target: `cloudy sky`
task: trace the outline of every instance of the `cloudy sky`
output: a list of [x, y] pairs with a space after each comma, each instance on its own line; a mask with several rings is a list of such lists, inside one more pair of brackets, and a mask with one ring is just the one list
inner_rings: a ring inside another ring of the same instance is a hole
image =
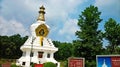
[[99, 29], [104, 30], [104, 23], [109, 19], [107, 18], [112, 18], [116, 20], [119, 24], [120, 20], [120, 0], [0, 0], [0, 35], [13, 35], [18, 33], [22, 35], [22, 36], [31, 35], [30, 30], [30, 28], [29, 30], [31, 24], [36, 22], [36, 20], [38, 16], [39, 7], [43, 5], [45, 6], [46, 10], [45, 9], [46, 13], [45, 15], [46, 17], [46, 22], [50, 27], [50, 32], [48, 36], [50, 38], [53, 40], [55, 40], [65, 42], [70, 42], [75, 39], [76, 39], [75, 32], [75, 31], [80, 30], [78, 26], [77, 27], [77, 23], [79, 16], [83, 10], [87, 7], [91, 5], [97, 6], [100, 12], [102, 12], [101, 17], [104, 20], [100, 23], [99, 28]]

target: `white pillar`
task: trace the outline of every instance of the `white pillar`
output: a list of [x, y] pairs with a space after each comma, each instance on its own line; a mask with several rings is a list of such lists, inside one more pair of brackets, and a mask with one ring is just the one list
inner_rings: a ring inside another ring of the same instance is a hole
[[30, 57], [30, 51], [26, 51], [26, 58], [25, 67], [30, 67], [30, 59], [33, 59], [31, 58]]
[[34, 53], [33, 57], [37, 58], [38, 56], [38, 51], [34, 51]]
[[32, 62], [35, 63], [39, 63], [38, 56], [38, 51], [35, 51], [34, 49], [33, 53]]
[[47, 58], [47, 52], [44, 52], [43, 57], [43, 58]]
[[54, 54], [52, 52], [50, 55], [50, 58], [53, 58], [54, 56]]

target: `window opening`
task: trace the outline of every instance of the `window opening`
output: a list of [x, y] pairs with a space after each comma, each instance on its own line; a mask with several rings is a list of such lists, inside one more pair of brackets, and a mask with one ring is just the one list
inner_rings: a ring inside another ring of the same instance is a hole
[[47, 58], [50, 58], [50, 53], [48, 53], [47, 56]]
[[25, 65], [25, 62], [23, 62], [22, 65]]
[[42, 58], [43, 56], [43, 52], [38, 52], [38, 58]]

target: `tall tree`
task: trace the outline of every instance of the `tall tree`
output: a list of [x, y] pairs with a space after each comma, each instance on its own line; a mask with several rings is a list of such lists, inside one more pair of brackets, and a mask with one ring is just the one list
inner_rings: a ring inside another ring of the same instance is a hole
[[109, 43], [108, 47], [107, 47], [110, 52], [113, 53], [117, 53], [116, 49], [118, 46], [119, 44], [120, 46], [120, 24], [119, 24], [113, 19], [111, 18], [107, 21], [106, 22], [104, 26], [105, 28], [105, 34], [104, 32], [105, 38], [105, 39], [109, 41]]
[[[98, 30], [98, 25], [102, 20], [100, 17], [101, 12], [98, 11], [98, 8], [91, 5], [85, 9], [82, 13], [82, 15], [80, 15], [78, 21], [78, 25], [80, 28], [80, 30], [76, 32], [76, 37], [77, 35], [78, 39], [79, 40], [73, 41], [74, 47], [74, 55], [78, 57], [85, 57], [86, 61], [87, 59], [86, 63], [87, 65], [90, 61], [91, 63], [93, 59], [95, 61], [93, 61], [95, 64], [96, 56], [98, 53], [99, 55], [102, 47], [102, 34], [100, 30]], [[93, 66], [94, 67], [95, 65], [90, 64], [85, 66], [89, 67]]]

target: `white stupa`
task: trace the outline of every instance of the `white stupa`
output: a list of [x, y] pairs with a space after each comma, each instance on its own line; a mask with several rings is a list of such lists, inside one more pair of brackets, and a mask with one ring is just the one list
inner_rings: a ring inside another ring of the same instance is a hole
[[104, 60], [102, 67], [108, 67], [106, 64], [105, 59]]
[[21, 47], [20, 49], [22, 50], [23, 54], [19, 59], [18, 59], [16, 64], [21, 66], [24, 67], [30, 67], [30, 64], [33, 63], [42, 64], [46, 62], [52, 62], [56, 64], [57, 66], [57, 67], [61, 66], [59, 65], [61, 64], [54, 59], [54, 54], [57, 50], [58, 52], [58, 48], [55, 47], [52, 42], [51, 39], [47, 38], [47, 36], [49, 32], [49, 26], [45, 23], [45, 19], [44, 17], [45, 11], [44, 11], [45, 9], [42, 5], [40, 8], [39, 14], [39, 18], [38, 16], [37, 22], [36, 22], [32, 24], [30, 30], [31, 28], [31, 34], [33, 35], [29, 36], [29, 37], [26, 41]]

